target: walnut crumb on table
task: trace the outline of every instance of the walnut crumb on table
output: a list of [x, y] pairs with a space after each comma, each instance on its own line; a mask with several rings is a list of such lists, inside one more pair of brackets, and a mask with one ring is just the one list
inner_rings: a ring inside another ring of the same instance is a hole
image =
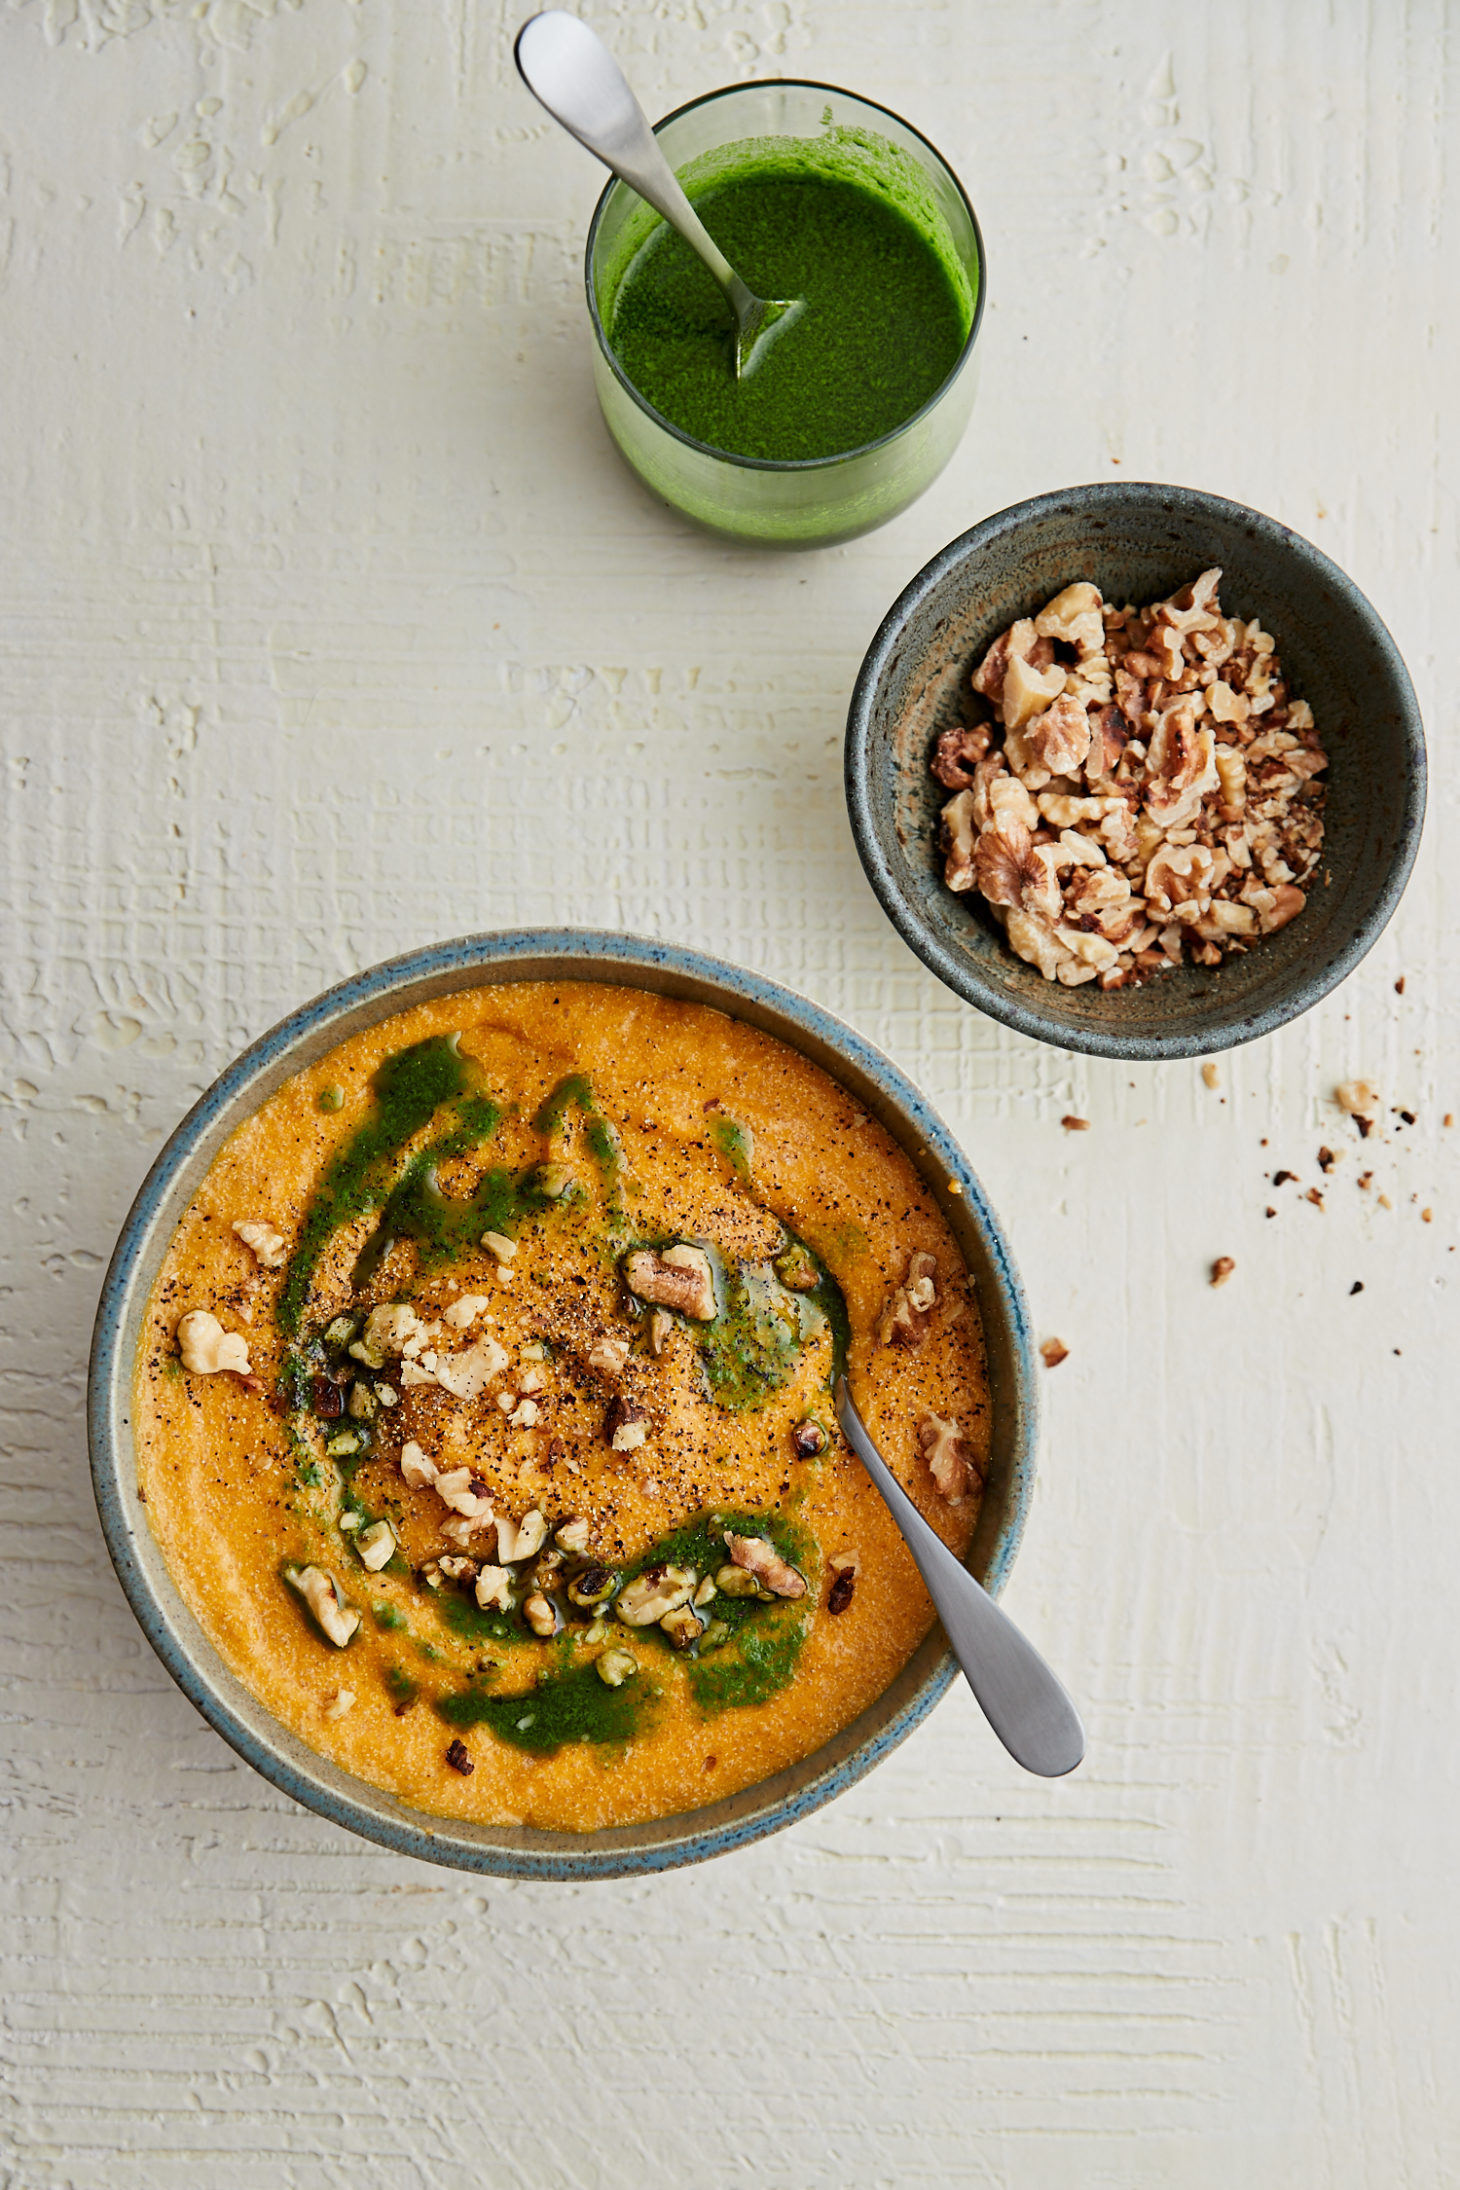
[[1224, 1285], [1232, 1275], [1235, 1269], [1235, 1259], [1229, 1255], [1222, 1255], [1214, 1260], [1210, 1269], [1209, 1283], [1214, 1288]]
[[1069, 1349], [1059, 1338], [1050, 1338], [1043, 1342], [1040, 1348], [1040, 1353], [1046, 1368], [1052, 1369], [1068, 1358]]

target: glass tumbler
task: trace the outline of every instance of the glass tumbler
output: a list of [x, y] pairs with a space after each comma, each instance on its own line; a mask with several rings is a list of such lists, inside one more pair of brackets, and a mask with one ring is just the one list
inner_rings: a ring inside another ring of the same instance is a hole
[[778, 547], [816, 547], [854, 537], [887, 521], [920, 495], [946, 465], [967, 424], [976, 385], [975, 349], [986, 295], [986, 259], [975, 213], [957, 178], [929, 142], [898, 115], [835, 87], [797, 79], [728, 86], [682, 107], [656, 125], [655, 134], [689, 195], [736, 165], [725, 149], [743, 147], [747, 159], [768, 139], [797, 139], [814, 165], [818, 143], [835, 149], [835, 171], [896, 204], [937, 236], [963, 270], [969, 298], [969, 325], [960, 355], [936, 393], [898, 428], [865, 446], [805, 461], [741, 457], [697, 440], [655, 410], [626, 377], [606, 332], [620, 283], [659, 218], [624, 182], [612, 180], [598, 201], [586, 244], [586, 288], [595, 341], [594, 362], [596, 391], [608, 429], [631, 468], [666, 502], [711, 531]]

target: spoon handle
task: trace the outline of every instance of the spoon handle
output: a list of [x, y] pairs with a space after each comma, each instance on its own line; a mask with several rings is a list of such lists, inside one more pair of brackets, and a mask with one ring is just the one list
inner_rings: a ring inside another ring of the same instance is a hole
[[1013, 1758], [1031, 1772], [1048, 1777], [1064, 1776], [1082, 1761], [1085, 1745], [1083, 1728], [1071, 1698], [1041, 1656], [932, 1529], [882, 1459], [853, 1404], [845, 1377], [840, 1377], [834, 1393], [838, 1420], [847, 1438], [896, 1519], [937, 1610], [952, 1649], [991, 1726]]
[[707, 263], [738, 313], [754, 299], [698, 218], [613, 55], [586, 23], [562, 10], [550, 10], [532, 17], [519, 32], [514, 49], [517, 68], [534, 96], [563, 127], [651, 205]]

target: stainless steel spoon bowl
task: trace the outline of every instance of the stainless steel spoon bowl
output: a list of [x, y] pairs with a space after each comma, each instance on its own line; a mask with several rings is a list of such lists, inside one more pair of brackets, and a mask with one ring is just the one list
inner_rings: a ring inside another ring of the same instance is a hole
[[550, 10], [532, 17], [518, 34], [514, 50], [517, 67], [529, 89], [555, 120], [653, 207], [702, 258], [729, 301], [737, 321], [733, 366], [738, 380], [747, 377], [763, 359], [768, 341], [791, 324], [804, 308], [804, 300], [769, 300], [758, 297], [730, 265], [698, 217], [663, 152], [636, 97], [611, 53], [587, 24], [562, 10]]
[[1085, 1746], [1083, 1727], [1071, 1699], [1042, 1657], [925, 1520], [879, 1454], [853, 1402], [844, 1375], [838, 1379], [833, 1397], [840, 1425], [901, 1530], [936, 1607], [950, 1645], [993, 1730], [1016, 1761], [1039, 1776], [1060, 1777], [1082, 1762]]

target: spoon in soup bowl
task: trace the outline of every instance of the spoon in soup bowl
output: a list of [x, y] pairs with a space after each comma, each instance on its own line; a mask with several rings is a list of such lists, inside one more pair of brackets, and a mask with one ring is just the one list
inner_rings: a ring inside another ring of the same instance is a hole
[[990, 1725], [1016, 1761], [1032, 1773], [1051, 1778], [1066, 1775], [1082, 1762], [1085, 1746], [1084, 1732], [1075, 1706], [1051, 1668], [931, 1527], [883, 1460], [852, 1400], [845, 1373], [836, 1378], [833, 1397], [840, 1426], [899, 1527], [936, 1608], [949, 1643]]
[[637, 99], [612, 54], [585, 22], [561, 10], [549, 10], [530, 19], [519, 32], [514, 49], [516, 65], [530, 91], [560, 124], [666, 220], [700, 256], [723, 291], [736, 317], [734, 368], [737, 380], [746, 378], [762, 362], [768, 342], [795, 321], [804, 308], [804, 299], [770, 300], [759, 298], [728, 262], [704, 226], [668, 162]]

